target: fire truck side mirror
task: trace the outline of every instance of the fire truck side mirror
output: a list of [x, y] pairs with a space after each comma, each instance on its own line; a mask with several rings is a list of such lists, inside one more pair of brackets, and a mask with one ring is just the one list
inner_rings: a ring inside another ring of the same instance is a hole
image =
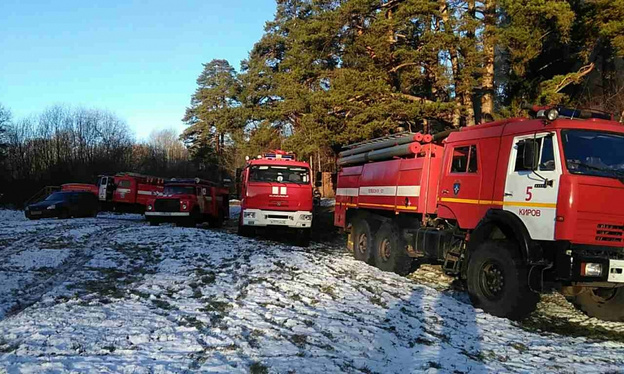
[[318, 171], [315, 176], [315, 187], [322, 187], [323, 183], [322, 176], [322, 172]]
[[524, 139], [523, 156], [523, 165], [526, 170], [536, 170], [539, 162], [539, 147], [537, 142], [533, 139]]

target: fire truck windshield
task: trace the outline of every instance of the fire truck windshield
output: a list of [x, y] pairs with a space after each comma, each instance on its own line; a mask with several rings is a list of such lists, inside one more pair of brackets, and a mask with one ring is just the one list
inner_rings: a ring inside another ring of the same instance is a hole
[[188, 194], [195, 194], [195, 187], [191, 186], [179, 186], [173, 185], [175, 186], [165, 186], [164, 188], [164, 192], [162, 192], [166, 195]]
[[563, 145], [567, 167], [570, 173], [577, 174], [590, 175], [616, 178], [620, 179], [624, 178], [624, 135], [620, 134], [587, 130], [564, 130], [562, 133]]
[[251, 182], [274, 182], [283, 183], [306, 184], [310, 183], [309, 173], [309, 169], [303, 167], [273, 166], [255, 165], [250, 167], [249, 180]]

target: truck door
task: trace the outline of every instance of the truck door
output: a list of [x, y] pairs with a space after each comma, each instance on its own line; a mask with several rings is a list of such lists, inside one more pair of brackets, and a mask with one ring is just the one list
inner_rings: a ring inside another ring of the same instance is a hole
[[482, 215], [481, 211], [484, 209], [479, 200], [480, 196], [482, 173], [480, 166], [478, 147], [475, 141], [467, 144], [456, 144], [449, 147], [445, 154], [444, 168], [442, 177], [440, 181], [439, 204], [444, 209], [448, 209], [457, 220], [461, 227], [466, 227], [470, 228], [475, 227]]
[[503, 208], [517, 215], [524, 223], [533, 239], [538, 240], [554, 240], [555, 230], [556, 208], [561, 172], [561, 159], [559, 154], [558, 139], [556, 133], [547, 132], [515, 137], [512, 143], [503, 199]]
[[205, 214], [207, 211], [206, 201], [207, 199], [207, 188], [205, 187], [197, 187], [197, 188], [196, 192], [199, 209], [202, 214]]
[[100, 178], [99, 182], [99, 186], [98, 197], [100, 201], [105, 201], [107, 200], [108, 188], [108, 180], [109, 178], [104, 176]]

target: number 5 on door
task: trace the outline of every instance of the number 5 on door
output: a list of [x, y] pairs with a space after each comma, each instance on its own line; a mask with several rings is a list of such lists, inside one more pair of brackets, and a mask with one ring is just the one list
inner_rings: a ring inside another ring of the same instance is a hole
[[533, 195], [531, 191], [534, 188], [531, 186], [527, 186], [526, 191], [527, 198], [526, 196], [525, 201], [530, 201], [532, 199]]

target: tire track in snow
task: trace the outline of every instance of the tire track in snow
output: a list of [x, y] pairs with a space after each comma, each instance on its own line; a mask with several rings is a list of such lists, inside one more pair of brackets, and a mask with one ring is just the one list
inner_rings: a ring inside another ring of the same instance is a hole
[[[3, 317], [0, 313], [0, 321], [17, 315], [32, 305], [40, 301], [45, 294], [64, 283], [67, 279], [77, 271], [83, 268], [94, 256], [103, 243], [109, 243], [109, 238], [114, 235], [125, 230], [130, 226], [135, 226], [125, 223], [120, 226], [100, 226], [101, 229], [85, 236], [80, 239], [86, 243], [82, 248], [77, 248], [78, 254], [65, 259], [61, 265], [55, 268], [53, 275], [36, 277], [25, 289], [21, 290], [21, 295], [6, 312]], [[79, 244], [74, 241], [72, 244]]]
[[[64, 222], [59, 225], [41, 225], [44, 227], [37, 227], [37, 230], [33, 233], [29, 231], [20, 234], [25, 236], [12, 242], [8, 246], [0, 250], [0, 263], [6, 263], [10, 257], [27, 249], [31, 246], [41, 242], [45, 239], [51, 237], [50, 231], [53, 230], [62, 233], [68, 230], [80, 228], [84, 225], [80, 223], [68, 223]], [[9, 234], [0, 235], [0, 240], [5, 240], [3, 236], [16, 235], [12, 232]], [[54, 238], [62, 238], [62, 234], [57, 237], [55, 235]]]

